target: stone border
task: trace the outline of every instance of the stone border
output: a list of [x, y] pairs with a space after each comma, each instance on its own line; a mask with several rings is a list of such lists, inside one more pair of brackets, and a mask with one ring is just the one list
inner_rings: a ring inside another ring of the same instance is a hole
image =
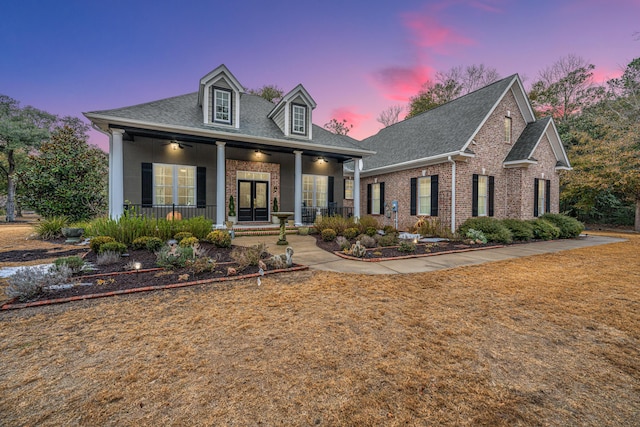
[[335, 251], [333, 252], [335, 255], [348, 260], [364, 262], [381, 262], [397, 260], [417, 258], [450, 254], [461, 253], [466, 252], [483, 250], [490, 249], [494, 249], [506, 247], [506, 245], [497, 245], [493, 246], [489, 246], [477, 248], [467, 248], [463, 249], [446, 251], [442, 251], [431, 253], [411, 255], [400, 256], [396, 257], [384, 258], [377, 258], [371, 259], [354, 257], [350, 255], [345, 254], [339, 251]]
[[[61, 303], [114, 296], [119, 295], [125, 295], [134, 293], [186, 287], [205, 284], [238, 280], [260, 277], [260, 273], [252, 273], [252, 274], [200, 280], [188, 282], [165, 285], [160, 285], [120, 290], [108, 292], [69, 297], [23, 303], [16, 303], [16, 298], [5, 303], [0, 308], [0, 310], [10, 310], [42, 306]], [[265, 271], [264, 275], [289, 272], [309, 270], [308, 266], [301, 265], [301, 266]]]

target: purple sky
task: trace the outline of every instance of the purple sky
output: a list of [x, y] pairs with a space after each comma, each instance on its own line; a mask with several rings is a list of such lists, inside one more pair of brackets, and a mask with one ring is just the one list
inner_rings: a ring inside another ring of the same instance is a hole
[[[350, 135], [361, 140], [382, 128], [375, 117], [390, 105], [405, 104], [436, 71], [444, 71], [456, 65], [484, 64], [496, 68], [503, 77], [518, 72], [528, 85], [536, 79], [539, 71], [567, 54], [574, 53], [595, 64], [598, 83], [620, 74], [620, 69], [640, 54], [640, 40], [633, 34], [640, 31], [640, 0], [517, 0], [397, 1], [382, 0], [350, 1], [253, 0], [215, 1], [119, 1], [24, 0], [3, 2], [0, 8], [0, 92], [21, 102], [60, 115], [81, 116], [81, 112], [126, 106], [197, 91], [199, 79], [223, 62], [247, 89], [273, 83], [288, 91], [301, 82], [318, 103], [313, 121], [321, 126], [332, 118], [345, 118], [355, 125]], [[108, 144], [106, 136], [92, 131], [91, 142], [105, 148]]]

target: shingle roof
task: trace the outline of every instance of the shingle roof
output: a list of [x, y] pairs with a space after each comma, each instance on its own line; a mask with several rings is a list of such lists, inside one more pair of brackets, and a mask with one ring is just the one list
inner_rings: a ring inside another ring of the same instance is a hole
[[550, 120], [550, 117], [546, 117], [527, 125], [516, 142], [507, 156], [505, 162], [524, 160], [529, 160], [533, 154], [533, 151], [544, 132]]
[[[191, 93], [132, 106], [107, 110], [96, 111], [85, 113], [91, 115], [99, 115], [146, 122], [153, 124], [185, 127], [189, 128], [257, 137], [277, 139], [285, 141], [300, 141], [300, 139], [286, 137], [274, 122], [267, 117], [274, 104], [256, 95], [242, 93], [240, 100], [240, 121], [239, 128], [219, 127], [204, 124], [201, 109], [197, 106], [198, 92]], [[314, 124], [313, 126], [311, 143], [327, 146], [362, 150], [363, 148], [358, 141], [346, 136], [336, 135]]]
[[362, 141], [362, 147], [368, 149], [377, 151], [377, 155], [367, 159], [365, 163], [365, 170], [373, 169], [418, 159], [427, 158], [454, 152], [461, 151], [506, 91], [516, 79], [516, 75], [512, 75], [485, 87], [456, 99], [443, 105], [385, 128], [376, 134]]

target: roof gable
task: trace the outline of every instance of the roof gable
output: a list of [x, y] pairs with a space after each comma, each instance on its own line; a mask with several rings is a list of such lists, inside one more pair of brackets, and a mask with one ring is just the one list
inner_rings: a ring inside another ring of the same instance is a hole
[[544, 136], [546, 135], [550, 143], [557, 162], [556, 167], [570, 169], [570, 163], [554, 122], [551, 117], [547, 117], [528, 124], [514, 145], [504, 161], [505, 166], [521, 166], [535, 162], [534, 153]]
[[224, 64], [222, 64], [210, 72], [200, 79], [198, 95], [198, 106], [202, 107], [204, 99], [205, 87], [211, 84], [215, 84], [219, 80], [223, 79], [230, 85], [232, 90], [240, 93], [245, 92], [245, 89]]

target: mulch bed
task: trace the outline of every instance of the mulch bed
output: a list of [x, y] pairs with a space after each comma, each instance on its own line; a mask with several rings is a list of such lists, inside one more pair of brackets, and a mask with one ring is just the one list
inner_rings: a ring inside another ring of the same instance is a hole
[[[172, 270], [158, 268], [156, 264], [156, 254], [146, 250], [131, 250], [121, 258], [119, 263], [108, 265], [97, 265], [97, 255], [92, 251], [87, 251], [87, 247], [66, 251], [70, 254], [60, 255], [56, 252], [56, 256], [83, 255], [86, 262], [90, 263], [97, 269], [73, 276], [72, 282], [77, 285], [66, 289], [49, 290], [35, 298], [19, 302], [24, 303], [30, 303], [38, 301], [57, 300], [99, 294], [117, 294], [129, 290], [141, 288], [161, 288], [170, 285], [180, 286], [205, 282], [225, 280], [232, 280], [255, 276], [259, 273], [259, 266], [249, 266], [241, 270], [231, 257], [232, 248], [218, 248], [207, 243], [201, 243], [201, 248], [208, 249], [208, 256], [217, 262], [216, 271], [197, 274], [190, 268], [180, 268]], [[133, 262], [138, 262], [142, 265], [139, 271], [132, 271], [124, 267]], [[228, 276], [228, 268], [235, 268], [238, 273]], [[302, 266], [294, 264], [293, 269], [298, 269]], [[42, 259], [52, 257], [42, 254]], [[267, 274], [275, 272], [267, 270]], [[271, 256], [266, 254], [263, 259]]]
[[[457, 241], [443, 241], [435, 243], [420, 243], [416, 244], [416, 252], [403, 252], [398, 250], [398, 246], [371, 248], [367, 250], [364, 260], [375, 260], [382, 261], [386, 259], [416, 257], [445, 252], [460, 251], [464, 251], [472, 249], [489, 248], [497, 247], [496, 243], [489, 242], [485, 244], [467, 244]], [[343, 253], [336, 241], [328, 242], [323, 241], [320, 235], [315, 235], [317, 246], [326, 251], [342, 255]], [[354, 238], [351, 243], [356, 243]], [[505, 246], [501, 244], [498, 246]]]

